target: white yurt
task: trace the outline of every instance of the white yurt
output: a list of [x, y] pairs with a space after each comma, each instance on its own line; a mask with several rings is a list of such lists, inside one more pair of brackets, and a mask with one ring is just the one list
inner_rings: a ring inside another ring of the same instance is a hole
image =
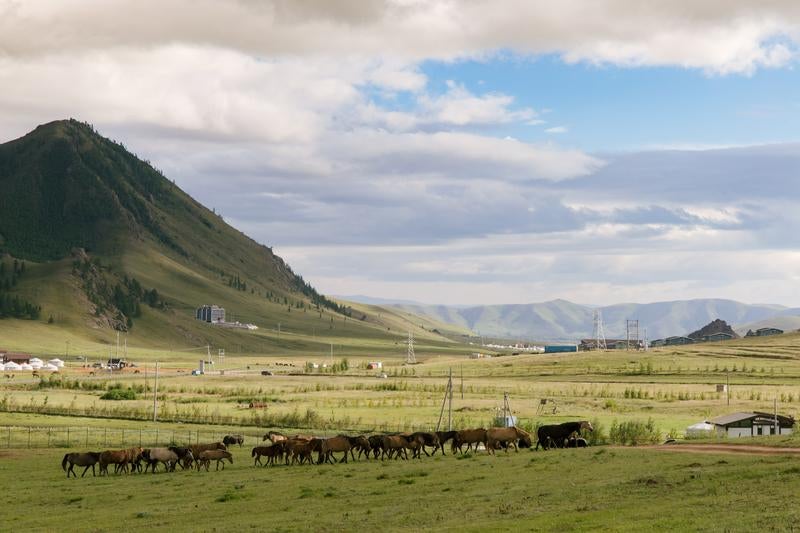
[[21, 370], [33, 370], [33, 368], [30, 364], [26, 363], [24, 363], [18, 368]]
[[45, 365], [40, 361], [38, 362], [30, 362], [29, 365], [30, 365], [32, 369], [36, 370], [40, 369]]
[[42, 365], [44, 364], [42, 360], [36, 357], [34, 357], [30, 359], [28, 363], [29, 364], [32, 366], [38, 365]]
[[4, 370], [8, 371], [12, 371], [21, 370], [21, 368], [19, 364], [15, 363], [12, 361], [13, 362], [9, 362], [5, 363], [5, 367]]
[[48, 364], [52, 365], [58, 368], [63, 368], [64, 366], [64, 362], [57, 358], [55, 358], [48, 361]]
[[0, 371], [6, 370], [5, 369], [5, 364], [1, 362], [0, 363]]
[[704, 422], [700, 422], [687, 427], [685, 432], [686, 438], [708, 438], [714, 436], [715, 426], [711, 424]]
[[58, 371], [59, 369], [58, 367], [50, 363], [47, 364], [41, 367], [42, 370], [49, 371]]

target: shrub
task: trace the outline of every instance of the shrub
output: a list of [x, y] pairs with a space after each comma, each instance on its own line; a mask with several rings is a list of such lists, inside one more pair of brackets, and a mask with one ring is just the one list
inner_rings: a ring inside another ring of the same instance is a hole
[[137, 398], [136, 392], [132, 389], [112, 388], [102, 395], [99, 399], [106, 400], [136, 400]]
[[623, 445], [631, 445], [650, 444], [658, 442], [661, 438], [661, 434], [657, 429], [653, 420], [648, 418], [647, 422], [637, 420], [618, 423], [616, 421], [612, 423], [609, 433], [609, 440], [613, 443]]

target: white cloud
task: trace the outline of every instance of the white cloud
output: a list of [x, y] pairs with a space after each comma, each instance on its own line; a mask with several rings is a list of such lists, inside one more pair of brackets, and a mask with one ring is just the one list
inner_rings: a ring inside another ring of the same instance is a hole
[[568, 132], [568, 128], [564, 126], [555, 126], [557, 127], [552, 127], [545, 129], [546, 134], [547, 133], [554, 134], [559, 134]]
[[[448, 59], [484, 56], [498, 50], [511, 50], [524, 54], [560, 54], [567, 60], [635, 66], [674, 65], [724, 74], [739, 73], [785, 65], [795, 57], [800, 25], [800, 6], [792, 0], [753, 3], [747, 0], [680, 0], [643, 4], [634, 0], [566, 0], [556, 3], [545, 0], [509, 0], [500, 8], [491, 0], [410, 2], [397, 0], [275, 0], [262, 2], [217, 0], [83, 0], [52, 2], [23, 2], [0, 0], [0, 52], [10, 57], [126, 46], [149, 48], [175, 43], [235, 49], [256, 56], [282, 57], [315, 55], [333, 57], [392, 57], [414, 62], [425, 58]], [[393, 72], [382, 78], [385, 83], [406, 88], [420, 85], [412, 72]]]

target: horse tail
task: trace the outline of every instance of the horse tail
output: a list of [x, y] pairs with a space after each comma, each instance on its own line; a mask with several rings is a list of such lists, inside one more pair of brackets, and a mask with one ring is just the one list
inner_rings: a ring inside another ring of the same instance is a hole
[[255, 457], [256, 455], [256, 448], [253, 448], [251, 453], [251, 457]]
[[63, 456], [62, 463], [61, 462], [62, 468], [65, 472], [66, 470], [66, 466], [68, 462], [68, 459], [70, 454], [68, 453]]

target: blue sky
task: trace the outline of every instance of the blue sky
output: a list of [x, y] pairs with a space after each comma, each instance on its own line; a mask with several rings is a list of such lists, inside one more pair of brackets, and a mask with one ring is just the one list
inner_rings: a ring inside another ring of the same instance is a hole
[[[800, 121], [800, 75], [794, 66], [777, 69], [762, 69], [750, 74], [721, 75], [700, 70], [675, 67], [621, 67], [612, 65], [570, 64], [553, 55], [529, 58], [501, 54], [499, 58], [488, 61], [425, 62], [421, 67], [434, 90], [445, 91], [447, 79], [457, 81], [475, 93], [498, 92], [513, 96], [517, 105], [538, 110], [551, 110], [540, 115], [547, 123], [540, 126], [513, 125], [495, 130], [494, 135], [508, 135], [531, 142], [556, 141], [594, 152], [641, 150], [657, 146], [707, 146], [772, 143], [797, 141], [800, 135], [796, 126]], [[563, 125], [569, 130], [555, 138], [544, 129]]]
[[799, 114], [800, 4], [787, 0], [754, 3], [746, 0], [595, 1], [493, 0], [310, 0], [247, 2], [219, 0], [81, 0], [69, 2], [0, 2], [0, 140], [11, 140], [50, 120], [71, 117], [84, 120], [154, 163], [185, 190], [253, 238], [272, 247], [320, 291], [451, 304], [524, 303], [560, 298], [602, 304], [716, 297], [800, 306], [800, 213], [800, 151]]

